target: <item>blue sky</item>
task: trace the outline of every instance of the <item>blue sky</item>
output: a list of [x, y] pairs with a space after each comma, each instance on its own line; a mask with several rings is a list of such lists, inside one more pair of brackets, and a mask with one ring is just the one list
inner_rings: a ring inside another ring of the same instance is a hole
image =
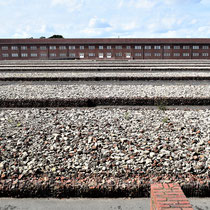
[[130, 37], [132, 38], [137, 37], [141, 38], [146, 37], [151, 38], [155, 37], [166, 38], [172, 37], [177, 38], [210, 37], [210, 0], [0, 0], [0, 38], [27, 38], [31, 37], [38, 38], [42, 36], [48, 37], [54, 34], [61, 34], [66, 38], [109, 37], [118, 37], [125, 38]]

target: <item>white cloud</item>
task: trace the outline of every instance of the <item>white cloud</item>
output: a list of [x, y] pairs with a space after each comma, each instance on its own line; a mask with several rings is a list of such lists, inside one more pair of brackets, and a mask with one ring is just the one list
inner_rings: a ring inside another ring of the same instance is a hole
[[185, 28], [188, 23], [188, 17], [186, 16], [179, 17], [175, 15], [166, 14], [165, 16], [161, 16], [151, 20], [146, 24], [146, 27], [150, 33], [164, 33], [170, 31], [178, 30], [181, 28]]
[[19, 37], [24, 38], [32, 37], [49, 36], [55, 34], [61, 34], [65, 37], [119, 37], [149, 37], [210, 37], [210, 24], [208, 24], [210, 17], [209, 8], [210, 4], [210, 0], [114, 0], [85, 0], [44, 0], [46, 1], [36, 0], [29, 1], [21, 0], [0, 0], [0, 8], [1, 24], [0, 33], [2, 37]]
[[83, 36], [86, 37], [97, 37], [102, 36], [102, 34], [109, 32], [111, 32], [113, 28], [112, 27], [105, 19], [101, 18], [99, 18], [95, 16], [96, 17], [91, 18], [89, 21], [88, 26], [84, 29], [83, 29], [80, 31]]
[[30, 34], [29, 34], [25, 31], [20, 31], [22, 32], [18, 32], [12, 35], [13, 38], [30, 38]]
[[43, 26], [42, 24], [38, 30], [39, 33], [43, 33], [43, 35], [46, 31], [46, 27], [47, 28], [45, 24], [43, 24]]
[[156, 6], [160, 6], [167, 5], [167, 6], [174, 5], [180, 6], [184, 4], [186, 5], [204, 2], [206, 3], [206, 2], [210, 0], [207, 0], [174, 0], [119, 0], [118, 7], [128, 6], [136, 8], [147, 9], [152, 9], [156, 7]]
[[136, 29], [138, 26], [138, 24], [134, 21], [131, 22], [122, 24], [121, 27], [122, 29], [126, 31], [127, 29], [128, 31]]
[[91, 18], [88, 25], [90, 26], [88, 27], [95, 28], [107, 28], [111, 27], [109, 23], [104, 19], [98, 18], [96, 16], [92, 18]]
[[123, 6], [124, 2], [124, 0], [119, 0], [118, 6], [119, 8]]
[[6, 6], [12, 3], [13, 2], [15, 1], [13, 0], [0, 0], [0, 6]]
[[203, 27], [199, 27], [198, 30], [201, 34], [205, 34], [205, 36], [209, 36], [210, 34], [210, 26], [201, 26]]
[[135, 6], [137, 8], [150, 9], [154, 7], [156, 5], [157, 1], [151, 0], [131, 0], [130, 4]]
[[195, 3], [199, 3], [203, 0], [183, 0], [185, 1], [181, 0], [159, 0], [163, 2], [161, 3], [165, 3], [170, 5], [174, 4], [178, 5], [183, 4], [189, 4], [187, 5]]
[[52, 6], [57, 6], [59, 5], [64, 6], [71, 12], [78, 10], [83, 6], [84, 2], [84, 0], [52, 0]]
[[153, 0], [120, 0], [118, 4], [119, 7], [126, 6], [134, 7], [137, 8], [148, 9], [152, 9], [157, 3], [157, 1]]
[[162, 33], [162, 37], [165, 38], [178, 38], [178, 36], [177, 31], [173, 30], [170, 30], [165, 33]]
[[37, 35], [44, 36], [47, 32], [47, 28], [45, 24], [39, 22], [39, 25], [38, 23], [34, 23], [32, 20], [31, 23], [24, 22], [26, 23], [17, 25], [16, 29], [12, 35], [13, 38], [28, 38], [33, 37], [36, 32]]
[[102, 30], [94, 28], [87, 28], [81, 31], [84, 35], [86, 35], [91, 36], [89, 35], [93, 36], [97, 36], [102, 34], [104, 32]]

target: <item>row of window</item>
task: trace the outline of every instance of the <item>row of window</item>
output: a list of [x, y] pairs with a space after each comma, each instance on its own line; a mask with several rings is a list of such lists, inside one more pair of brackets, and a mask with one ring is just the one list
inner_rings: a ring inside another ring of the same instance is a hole
[[[30, 53], [32, 54], [25, 53], [21, 53], [20, 56], [23, 57], [38, 57], [38, 54], [36, 53]], [[201, 55], [205, 57], [209, 56], [209, 54], [207, 53], [203, 53], [201, 54], [197, 53], [193, 53], [192, 56], [196, 57]], [[11, 57], [15, 58], [19, 57], [19, 54], [17, 53], [13, 53], [12, 52]], [[120, 52], [115, 54], [116, 57], [120, 57], [123, 56], [123, 53]], [[69, 57], [74, 58], [76, 57], [76, 55], [75, 53], [71, 53], [70, 52]], [[88, 56], [90, 57], [94, 57], [97, 55], [94, 53], [88, 53]], [[183, 58], [184, 57], [187, 57], [191, 55], [189, 53], [182, 53]], [[3, 52], [2, 57], [5, 57], [3, 58], [9, 57], [9, 55], [8, 53], [4, 53]], [[49, 56], [52, 57], [57, 57], [57, 54], [55, 53], [50, 53]], [[60, 53], [59, 56], [62, 57], [67, 57], [67, 54], [65, 53]], [[134, 56], [137, 57], [141, 57], [142, 55], [142, 53], [135, 53]], [[42, 53], [41, 52], [40, 57], [47, 57], [47, 53]], [[79, 53], [79, 57], [82, 58], [86, 57], [85, 56], [85, 54], [83, 53]], [[163, 53], [164, 57], [168, 57], [172, 55], [169, 53]], [[173, 55], [174, 57], [178, 57], [182, 55], [179, 53], [174, 53]], [[100, 53], [98, 54], [99, 58], [103, 58], [104, 57], [104, 53]], [[160, 57], [161, 55], [161, 53], [154, 53], [155, 58], [156, 57]], [[112, 57], [112, 53], [106, 53], [107, 58]], [[131, 57], [131, 53], [125, 53], [126, 57], [129, 58]], [[152, 53], [147, 53], [143, 54], [146, 56], [152, 56]]]
[[[182, 55], [183, 57], [187, 57], [190, 56], [190, 53], [181, 53], [183, 54], [179, 53], [174, 53], [172, 54], [174, 57], [178, 57]], [[207, 53], [200, 53], [202, 54], [198, 53], [192, 53], [193, 58], [194, 57], [197, 57], [201, 55], [205, 57], [207, 57], [210, 55]], [[164, 57], [170, 57], [171, 55], [171, 53], [164, 53], [164, 55], [163, 53]], [[154, 53], [155, 58], [156, 57], [160, 57], [161, 55], [161, 53]], [[148, 56], [152, 56], [152, 53], [146, 53], [143, 55]], [[140, 54], [139, 56], [141, 56], [141, 54], [142, 53], [137, 53]], [[135, 55], [136, 57], [136, 54]]]
[[[135, 49], [137, 50], [142, 49], [142, 46], [140, 45], [135, 45], [134, 48]], [[58, 46], [58, 49], [61, 50], [65, 50], [68, 48], [65, 46]], [[88, 49], [92, 50], [96, 49], [96, 46], [92, 45], [90, 45], [89, 47], [88, 45]], [[145, 47], [144, 45], [144, 49], [148, 50], [152, 49], [152, 46], [148, 45], [146, 45]], [[163, 48], [166, 50], [172, 49], [171, 48], [171, 46], [167, 45], [166, 44]], [[74, 45], [67, 47], [71, 50], [75, 50], [76, 48], [76, 46]], [[160, 45], [156, 45], [155, 44], [154, 49], [159, 50], [161, 49], [161, 47]], [[177, 50], [181, 49], [181, 46], [176, 45], [172, 48]], [[37, 46], [30, 46], [30, 50], [36, 50], [38, 49]], [[52, 50], [56, 50], [57, 48], [57, 46], [49, 46], [49, 49]], [[122, 45], [119, 45], [115, 46], [115, 49], [123, 49], [123, 47]], [[196, 49], [200, 49], [200, 46], [198, 45], [194, 45], [192, 48], [196, 50]], [[18, 50], [18, 46], [11, 46], [11, 50]], [[26, 50], [29, 48], [26, 46], [21, 46], [20, 50]], [[40, 46], [40, 50], [47, 50], [47, 46]], [[9, 49], [8, 46], [2, 46], [1, 49], [3, 50], [7, 50]], [[105, 49], [105, 47], [102, 45], [97, 47], [99, 48], [97, 49], [101, 50]], [[209, 49], [209, 47], [208, 45], [204, 45], [203, 44], [202, 49]], [[190, 49], [190, 46], [189, 46], [185, 45], [187, 46], [182, 46], [182, 49]], [[83, 46], [79, 46], [80, 51], [85, 49], [85, 46], [81, 45]], [[108, 50], [112, 49], [112, 46], [106, 46], [106, 50], [107, 48]], [[131, 49], [131, 46], [126, 46], [126, 49]]]

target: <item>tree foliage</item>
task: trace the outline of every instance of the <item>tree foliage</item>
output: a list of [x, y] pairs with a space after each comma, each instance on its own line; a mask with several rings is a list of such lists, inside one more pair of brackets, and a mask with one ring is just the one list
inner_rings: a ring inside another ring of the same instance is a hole
[[65, 38], [61, 35], [54, 35], [50, 37], [48, 38]]

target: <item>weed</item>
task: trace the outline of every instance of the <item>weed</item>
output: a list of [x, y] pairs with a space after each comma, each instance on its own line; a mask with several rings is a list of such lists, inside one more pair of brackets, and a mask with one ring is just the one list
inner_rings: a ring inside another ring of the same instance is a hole
[[17, 127], [21, 127], [22, 125], [19, 121], [17, 124]]
[[163, 104], [159, 104], [158, 107], [158, 109], [162, 111], [166, 111], [166, 106]]
[[125, 112], [125, 115], [124, 116], [126, 120], [129, 120], [130, 119], [130, 115], [129, 112]]
[[162, 119], [163, 124], [164, 123], [168, 123], [169, 122], [169, 118], [167, 117], [166, 117]]
[[10, 123], [14, 122], [10, 119], [8, 119], [8, 122]]
[[158, 108], [160, 110], [165, 111], [166, 109], [167, 101], [163, 99], [157, 99], [156, 101], [155, 99], [155, 104]]

